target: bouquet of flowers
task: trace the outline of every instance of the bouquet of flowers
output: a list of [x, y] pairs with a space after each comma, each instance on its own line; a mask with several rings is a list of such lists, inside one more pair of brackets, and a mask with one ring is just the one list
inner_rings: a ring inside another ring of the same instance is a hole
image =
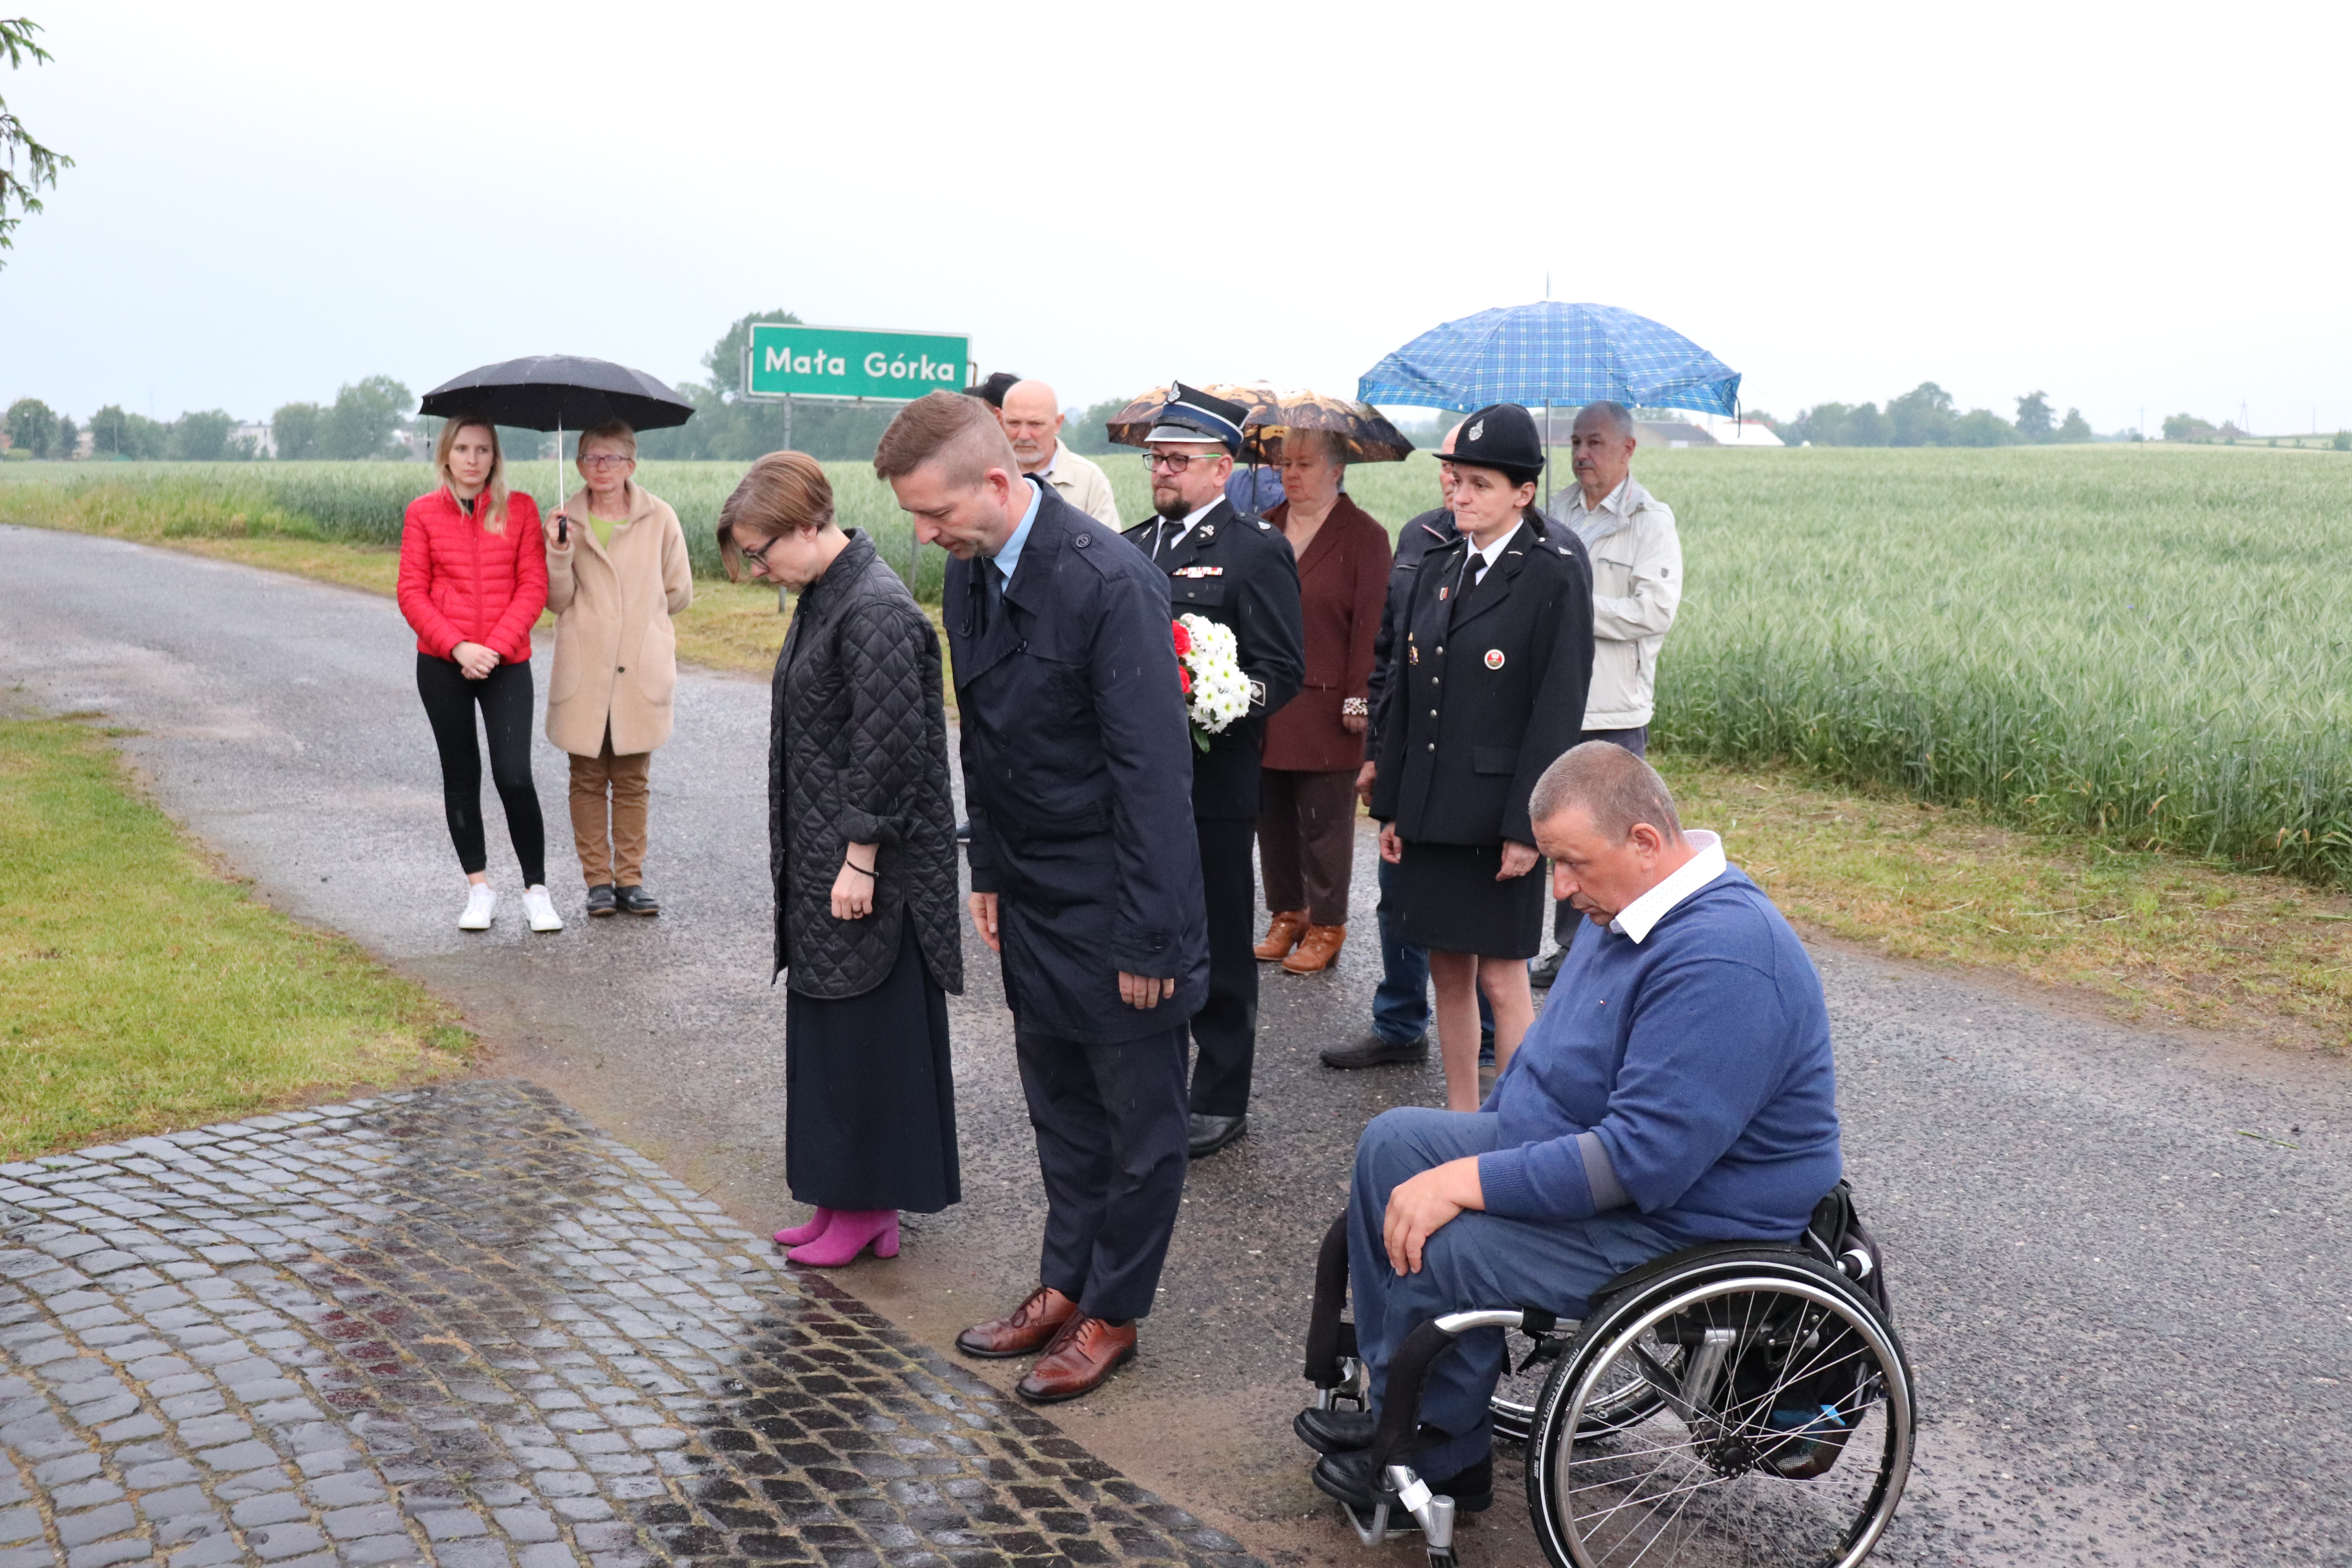
[[1186, 614], [1172, 622], [1172, 635], [1192, 738], [1201, 751], [1208, 750], [1208, 736], [1221, 732], [1249, 711], [1251, 700], [1250, 684], [1238, 667], [1236, 637], [1231, 629], [1195, 614]]

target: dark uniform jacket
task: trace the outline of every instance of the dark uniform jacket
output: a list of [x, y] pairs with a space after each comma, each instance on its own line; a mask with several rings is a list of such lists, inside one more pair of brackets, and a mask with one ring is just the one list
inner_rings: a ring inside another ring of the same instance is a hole
[[1368, 686], [1369, 725], [1364, 740], [1364, 760], [1378, 763], [1391, 692], [1390, 666], [1402, 637], [1421, 562], [1430, 550], [1444, 545], [1458, 537], [1450, 510], [1439, 509], [1418, 515], [1404, 525], [1396, 541], [1383, 608], [1373, 647], [1374, 661]]
[[[955, 816], [948, 776], [939, 641], [931, 624], [865, 532], [851, 530], [848, 542], [821, 579], [802, 592], [773, 676], [770, 767], [772, 876], [776, 896], [774, 964], [796, 993], [827, 999], [862, 995], [887, 979], [901, 952], [902, 922], [913, 921], [919, 948], [932, 979], [948, 992], [962, 989], [962, 944], [954, 852]], [[831, 891], [849, 842], [879, 845], [873, 912], [860, 920], [839, 920], [831, 914]]]
[[1534, 841], [1528, 806], [1535, 783], [1549, 764], [1578, 742], [1591, 670], [1593, 627], [1589, 559], [1579, 541], [1547, 531], [1540, 521], [1523, 521], [1480, 583], [1463, 591], [1466, 537], [1430, 550], [1421, 558], [1391, 673], [1391, 711], [1384, 728], [1370, 812], [1410, 841], [1471, 845]]
[[[1255, 820], [1259, 811], [1260, 764], [1265, 717], [1296, 696], [1304, 674], [1303, 629], [1297, 563], [1286, 537], [1262, 520], [1220, 500], [1183, 538], [1161, 552], [1157, 564], [1166, 574], [1172, 616], [1194, 612], [1235, 632], [1238, 662], [1244, 676], [1263, 688], [1263, 699], [1254, 700], [1249, 713], [1215, 736], [1193, 762], [1192, 815], [1202, 819]], [[1149, 556], [1162, 522], [1156, 517], [1125, 532], [1128, 540]]]
[[[1203, 888], [1189, 797], [1193, 757], [1169, 623], [1164, 577], [1124, 539], [1046, 490], [995, 617], [979, 626], [984, 560], [949, 560], [943, 603], [958, 696], [973, 891], [997, 892], [1004, 986], [1019, 1028], [1085, 1043], [1118, 1043], [1177, 1028], [1202, 1005], [1208, 984]], [[1178, 982], [1173, 998], [1146, 1011], [1121, 1004], [1116, 976], [1119, 971]]]

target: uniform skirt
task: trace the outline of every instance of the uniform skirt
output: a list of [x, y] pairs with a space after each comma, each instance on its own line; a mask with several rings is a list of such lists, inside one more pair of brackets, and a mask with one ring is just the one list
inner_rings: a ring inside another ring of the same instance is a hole
[[788, 991], [786, 1007], [786, 1162], [789, 1190], [798, 1202], [828, 1208], [936, 1212], [961, 1201], [960, 1171], [947, 1012], [943, 991], [929, 976], [919, 952], [911, 917], [906, 919], [898, 957], [888, 977], [877, 988], [854, 997], [827, 1000]]
[[1525, 876], [1498, 881], [1501, 845], [1464, 846], [1404, 840], [1402, 860], [1394, 867], [1381, 907], [1406, 939], [1425, 949], [1499, 958], [1531, 959], [1540, 951], [1549, 881], [1542, 860]]

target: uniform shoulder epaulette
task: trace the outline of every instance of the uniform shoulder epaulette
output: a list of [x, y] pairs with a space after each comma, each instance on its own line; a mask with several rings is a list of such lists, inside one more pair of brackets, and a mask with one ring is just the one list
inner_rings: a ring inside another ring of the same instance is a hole
[[[1121, 574], [1122, 567], [1133, 563], [1123, 559], [1129, 552], [1102, 547], [1108, 542], [1097, 538], [1087, 529], [1072, 530], [1071, 544], [1074, 553], [1092, 565], [1106, 578], [1115, 578]], [[1119, 536], [1122, 542], [1129, 542], [1123, 533]], [[1155, 565], [1151, 569], [1156, 574], [1160, 569]]]

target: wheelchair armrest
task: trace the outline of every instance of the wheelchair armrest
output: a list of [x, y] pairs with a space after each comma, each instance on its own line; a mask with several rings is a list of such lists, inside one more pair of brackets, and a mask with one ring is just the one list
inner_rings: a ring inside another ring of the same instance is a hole
[[1356, 1355], [1352, 1326], [1342, 1321], [1348, 1289], [1348, 1216], [1344, 1208], [1327, 1231], [1318, 1252], [1314, 1299], [1307, 1340], [1303, 1376], [1318, 1388], [1336, 1387], [1345, 1380], [1339, 1361]]

